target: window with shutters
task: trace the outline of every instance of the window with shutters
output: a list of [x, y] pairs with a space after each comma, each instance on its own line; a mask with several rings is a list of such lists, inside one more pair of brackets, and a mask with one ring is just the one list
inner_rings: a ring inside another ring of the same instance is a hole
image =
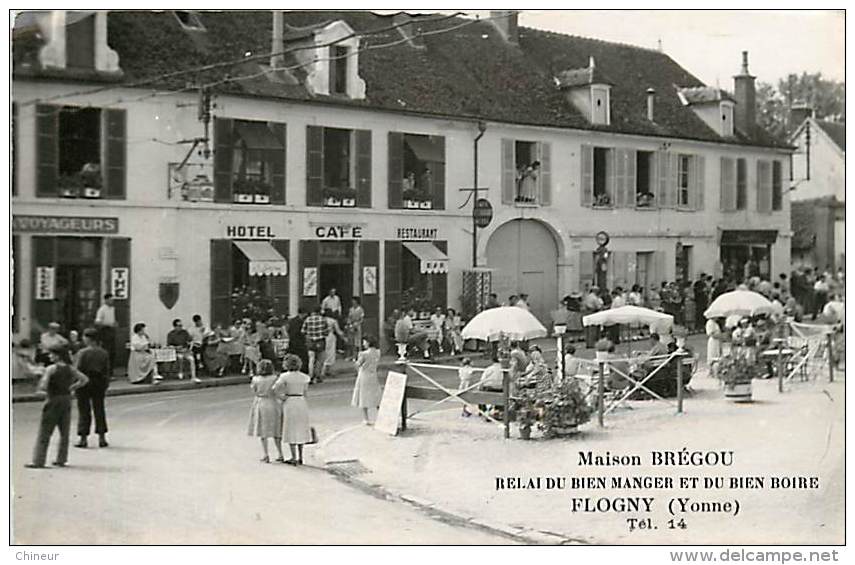
[[232, 183], [233, 201], [237, 203], [245, 203], [270, 204], [276, 166], [282, 161], [284, 153], [283, 142], [275, 130], [275, 124], [256, 121], [234, 120], [233, 124], [231, 144], [232, 148]]
[[737, 175], [736, 180], [736, 210], [745, 210], [747, 207], [748, 181], [747, 176], [747, 161], [743, 158], [736, 159], [736, 171]]
[[537, 193], [538, 179], [540, 164], [536, 154], [536, 142], [522, 141], [517, 140], [514, 144], [515, 168], [517, 172], [516, 177], [516, 183], [515, 202], [529, 203], [532, 204], [537, 203]]
[[551, 143], [524, 140], [502, 139], [502, 203], [519, 206], [547, 206], [551, 204]]
[[782, 175], [782, 166], [780, 161], [773, 161], [772, 166], [772, 211], [778, 211], [782, 210], [783, 198]]
[[445, 148], [444, 137], [415, 134], [391, 132], [389, 137], [390, 191], [389, 208], [400, 208], [444, 209], [445, 183]]
[[354, 183], [356, 162], [354, 158], [353, 137], [353, 130], [330, 128], [324, 128], [323, 135], [323, 155], [324, 165], [323, 170], [324, 204], [328, 206], [341, 206], [343, 202], [347, 201], [347, 205], [354, 205], [356, 194]]
[[81, 108], [64, 106], [58, 109], [58, 157], [57, 186], [59, 195], [70, 198], [83, 197], [96, 198], [100, 197], [103, 180], [102, 172], [103, 152], [102, 134], [104, 129], [102, 110], [97, 108]]
[[640, 208], [649, 208], [654, 206], [655, 202], [655, 195], [653, 189], [654, 153], [649, 151], [636, 151], [636, 173], [635, 196], [636, 206]]
[[691, 203], [690, 195], [691, 187], [691, 177], [690, 168], [692, 159], [690, 155], [680, 154], [678, 158], [677, 185], [677, 203], [679, 208], [691, 208]]
[[610, 157], [612, 150], [608, 148], [593, 147], [593, 206], [598, 207], [613, 207], [614, 199], [609, 181], [609, 176], [611, 172], [611, 168]]

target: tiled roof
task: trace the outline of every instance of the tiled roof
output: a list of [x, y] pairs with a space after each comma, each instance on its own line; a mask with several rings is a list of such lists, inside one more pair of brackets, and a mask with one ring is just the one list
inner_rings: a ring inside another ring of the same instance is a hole
[[815, 121], [840, 149], [845, 152], [846, 148], [846, 139], [845, 124], [843, 123], [817, 120]]
[[682, 88], [680, 91], [689, 104], [700, 104], [718, 102], [723, 100], [734, 101], [733, 97], [724, 90], [713, 87], [703, 86], [701, 87]]
[[[489, 22], [477, 22], [449, 32], [420, 37], [427, 49], [416, 49], [401, 41], [397, 30], [363, 36], [362, 48], [397, 42], [394, 46], [367, 50], [359, 54], [359, 73], [366, 83], [366, 100], [350, 100], [312, 94], [289, 79], [273, 81], [263, 77], [221, 85], [223, 92], [274, 97], [525, 124], [608, 131], [750, 145], [784, 146], [758, 127], [751, 135], [722, 138], [680, 101], [675, 88], [700, 87], [704, 84], [663, 53], [639, 47], [519, 27], [519, 46], [506, 43]], [[203, 47], [185, 31], [169, 12], [115, 11], [108, 18], [108, 44], [118, 52], [126, 83], [188, 68], [270, 52], [272, 21], [270, 11], [198, 13], [207, 31], [208, 40]], [[597, 70], [612, 79], [611, 126], [593, 125], [565, 99], [555, 80], [561, 71], [586, 68], [593, 56]], [[355, 31], [364, 33], [392, 25], [392, 17], [365, 12], [316, 12], [285, 12], [285, 24], [291, 28], [310, 28], [331, 20], [345, 20]], [[183, 89], [190, 80], [211, 82], [229, 76], [259, 74], [268, 63], [267, 59], [159, 81], [153, 86]], [[39, 37], [15, 37], [13, 51], [16, 77], [39, 72], [34, 51], [41, 45]], [[414, 20], [415, 32], [427, 32], [465, 24], [469, 20], [459, 18], [430, 22]], [[657, 93], [655, 124], [646, 119], [646, 90], [653, 87]], [[21, 65], [28, 61], [29, 71]]]
[[606, 77], [602, 70], [597, 67], [589, 67], [580, 69], [571, 69], [559, 72], [556, 77], [559, 88], [568, 88], [591, 85], [592, 84], [606, 84], [613, 85], [614, 83]]

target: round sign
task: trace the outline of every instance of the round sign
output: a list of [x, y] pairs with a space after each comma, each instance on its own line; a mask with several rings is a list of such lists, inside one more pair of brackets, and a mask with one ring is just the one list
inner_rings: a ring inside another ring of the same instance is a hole
[[605, 246], [609, 243], [610, 239], [608, 233], [604, 231], [601, 231], [596, 234], [595, 238], [597, 243], [601, 246]]
[[493, 216], [493, 211], [492, 206], [488, 200], [480, 197], [475, 203], [473, 211], [473, 217], [475, 224], [478, 228], [484, 228], [490, 224]]

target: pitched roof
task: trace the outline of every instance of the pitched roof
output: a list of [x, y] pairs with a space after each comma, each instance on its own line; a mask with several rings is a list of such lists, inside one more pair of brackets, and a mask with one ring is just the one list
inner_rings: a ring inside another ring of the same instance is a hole
[[[272, 18], [269, 11], [198, 12], [209, 36], [203, 47], [183, 29], [175, 17], [167, 12], [115, 11], [108, 17], [108, 44], [118, 52], [126, 83], [223, 61], [248, 59], [241, 64], [155, 81], [151, 86], [162, 88], [185, 88], [188, 82], [212, 82], [228, 76], [256, 75], [252, 78], [218, 85], [220, 92], [310, 101], [533, 125], [587, 129], [758, 146], [786, 147], [759, 127], [748, 135], [741, 132], [732, 138], [722, 138], [680, 101], [676, 89], [705, 85], [662, 52], [632, 46], [520, 27], [518, 46], [505, 42], [492, 24], [456, 17], [437, 22], [413, 18], [413, 31], [421, 33], [457, 27], [454, 31], [420, 37], [427, 49], [416, 49], [402, 42], [398, 30], [368, 33], [392, 25], [392, 17], [365, 12], [285, 12], [286, 29], [311, 28], [332, 20], [343, 20], [362, 36], [361, 48], [373, 48], [359, 54], [359, 73], [366, 83], [366, 99], [354, 100], [312, 94], [294, 80], [272, 80], [262, 75], [269, 61], [251, 57], [271, 51]], [[595, 57], [597, 69], [614, 81], [611, 96], [611, 125], [593, 125], [567, 100], [555, 82], [562, 70], [587, 68], [590, 58]], [[44, 40], [37, 34], [23, 34], [12, 41], [15, 77], [47, 74], [39, 69], [37, 53]], [[647, 88], [655, 88], [657, 95], [655, 124], [646, 119]]]
[[815, 120], [817, 124], [840, 149], [845, 152], [846, 148], [846, 140], [845, 123], [833, 122], [821, 120]]

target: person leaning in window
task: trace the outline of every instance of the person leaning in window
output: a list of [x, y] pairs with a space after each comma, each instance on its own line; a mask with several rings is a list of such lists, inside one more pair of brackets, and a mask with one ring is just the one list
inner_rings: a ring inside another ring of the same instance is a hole
[[85, 346], [79, 353], [76, 360], [76, 368], [88, 377], [90, 382], [76, 390], [78, 413], [77, 433], [80, 438], [75, 447], [86, 448], [93, 415], [95, 422], [95, 432], [99, 437], [99, 447], [109, 447], [105, 436], [108, 430], [105, 409], [105, 394], [109, 386], [111, 367], [109, 355], [98, 343], [98, 331], [93, 328], [87, 328], [83, 334], [83, 342]]
[[68, 350], [65, 346], [55, 346], [48, 351], [51, 363], [46, 370], [37, 388], [38, 392], [46, 395], [46, 401], [42, 411], [41, 419], [32, 462], [25, 466], [29, 468], [44, 468], [49, 444], [54, 429], [58, 427], [60, 434], [60, 443], [56, 459], [53, 464], [59, 468], [67, 464], [70, 436], [71, 414], [71, 393], [89, 382], [88, 376], [71, 366]]
[[197, 378], [195, 358], [190, 348], [192, 339], [188, 331], [183, 328], [181, 319], [174, 319], [172, 323], [173, 329], [168, 332], [166, 343], [175, 349], [178, 368], [179, 379], [183, 379], [183, 360], [189, 361], [192, 381], [196, 383], [202, 382]]
[[278, 398], [284, 401], [284, 439], [289, 445], [292, 457], [284, 463], [294, 465], [303, 465], [302, 457], [303, 445], [313, 441], [311, 428], [309, 422], [309, 411], [305, 396], [311, 378], [300, 371], [302, 363], [297, 355], [287, 354], [283, 360], [284, 371], [273, 386], [273, 390]]

